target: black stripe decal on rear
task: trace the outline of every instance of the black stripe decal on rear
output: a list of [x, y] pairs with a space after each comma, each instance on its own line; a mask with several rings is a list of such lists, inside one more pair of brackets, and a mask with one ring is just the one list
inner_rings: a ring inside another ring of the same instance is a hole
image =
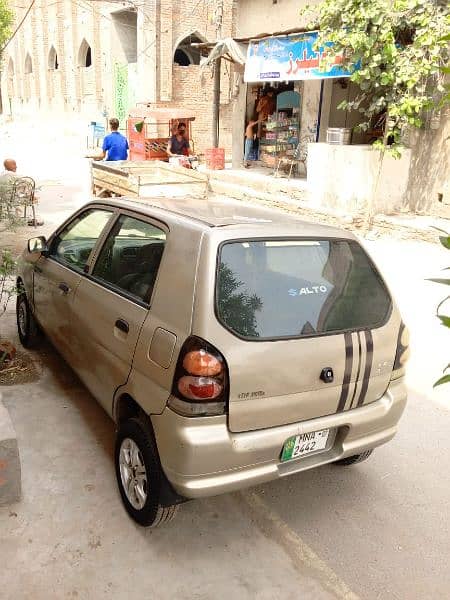
[[357, 332], [358, 340], [358, 365], [356, 377], [354, 390], [350, 404], [349, 408], [352, 409], [353, 405], [356, 395], [359, 379], [361, 370], [362, 356], [362, 350], [360, 332]]
[[357, 405], [357, 406], [361, 406], [364, 402], [368, 387], [372, 365], [373, 359], [373, 339], [371, 331], [365, 331], [366, 345], [366, 361], [363, 381], [361, 390]]
[[342, 412], [345, 406], [349, 391], [352, 368], [353, 358], [353, 352], [352, 333], [344, 333], [345, 347], [345, 368], [343, 380], [341, 393], [337, 409], [337, 412]]

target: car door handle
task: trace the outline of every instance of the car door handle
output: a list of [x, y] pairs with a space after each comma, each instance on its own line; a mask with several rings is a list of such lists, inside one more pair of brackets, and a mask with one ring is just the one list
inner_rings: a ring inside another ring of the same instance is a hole
[[58, 288], [64, 293], [62, 294], [67, 294], [70, 290], [70, 288], [66, 283], [62, 282], [60, 284], [59, 282]]
[[121, 331], [125, 333], [128, 333], [129, 331], [129, 323], [122, 319], [117, 319], [115, 323], [115, 327], [116, 327]]

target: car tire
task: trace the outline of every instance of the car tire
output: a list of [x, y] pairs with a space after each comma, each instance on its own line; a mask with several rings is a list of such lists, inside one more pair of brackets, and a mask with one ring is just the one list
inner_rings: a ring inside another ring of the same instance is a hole
[[371, 449], [359, 454], [347, 457], [343, 459], [336, 461], [336, 464], [346, 466], [348, 466], [359, 463], [368, 459], [371, 455], [373, 451], [373, 449]]
[[163, 480], [165, 476], [162, 470], [153, 437], [147, 425], [137, 418], [131, 418], [120, 425], [117, 433], [115, 449], [115, 464], [117, 481], [123, 503], [128, 513], [138, 524], [148, 527], [155, 527], [173, 519], [177, 512], [179, 505], [162, 506], [160, 502]]
[[30, 307], [26, 294], [22, 292], [17, 296], [16, 305], [16, 314], [18, 334], [21, 344], [26, 348], [33, 348], [37, 346], [41, 340], [41, 333]]

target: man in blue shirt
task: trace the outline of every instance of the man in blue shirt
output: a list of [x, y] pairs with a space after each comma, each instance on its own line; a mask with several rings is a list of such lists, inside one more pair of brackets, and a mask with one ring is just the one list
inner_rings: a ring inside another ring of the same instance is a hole
[[109, 122], [111, 133], [104, 138], [102, 149], [103, 153], [102, 158], [105, 158], [107, 153], [107, 160], [112, 161], [127, 160], [129, 147], [127, 139], [118, 131], [119, 125], [119, 120], [116, 118], [111, 118]]

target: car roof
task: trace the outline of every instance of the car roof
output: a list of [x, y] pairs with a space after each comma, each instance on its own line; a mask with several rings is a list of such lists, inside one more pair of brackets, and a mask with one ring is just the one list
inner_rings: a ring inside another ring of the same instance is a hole
[[219, 196], [204, 197], [200, 196], [182, 196], [178, 197], [145, 197], [131, 198], [125, 197], [102, 199], [100, 203], [137, 211], [145, 215], [152, 216], [162, 219], [170, 215], [177, 216], [204, 226], [206, 228], [231, 227], [243, 231], [248, 228], [264, 230], [268, 233], [283, 231], [297, 233], [305, 235], [343, 237], [354, 238], [351, 233], [341, 229], [304, 220], [299, 215], [269, 208], [261, 207], [241, 201]]

